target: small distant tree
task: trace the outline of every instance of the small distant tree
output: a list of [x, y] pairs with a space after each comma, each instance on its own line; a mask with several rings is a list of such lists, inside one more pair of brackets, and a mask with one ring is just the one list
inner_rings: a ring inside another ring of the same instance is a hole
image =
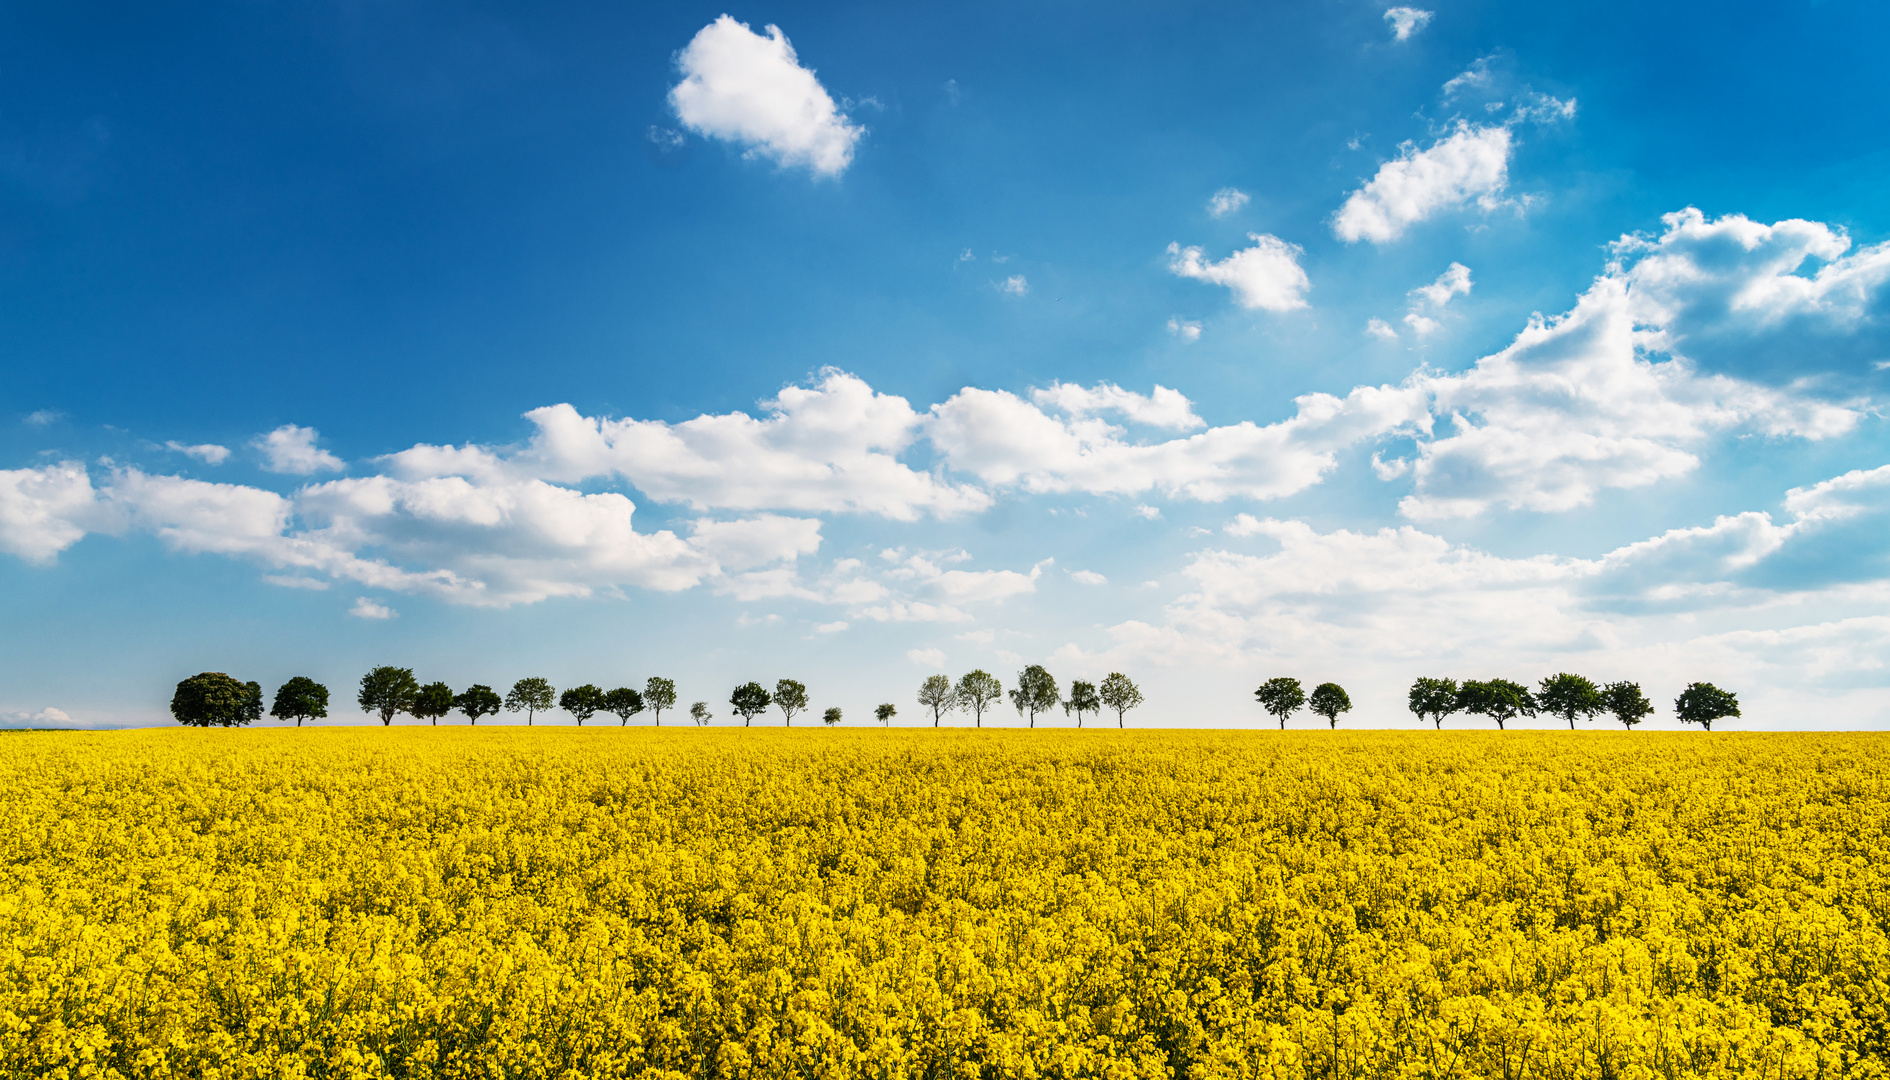
[[1057, 706], [1059, 702], [1059, 691], [1054, 677], [1042, 665], [1029, 665], [1019, 673], [1017, 685], [1010, 693], [1010, 698], [1020, 715], [1028, 714], [1030, 727], [1034, 729], [1034, 719], [1038, 712], [1046, 711]]
[[1306, 703], [1306, 696], [1298, 679], [1290, 677], [1275, 677], [1268, 680], [1255, 690], [1255, 697], [1265, 710], [1277, 719], [1281, 730], [1285, 729], [1287, 719]]
[[708, 726], [712, 715], [705, 701], [697, 701], [690, 706], [689, 714], [694, 722], [699, 726]]
[[537, 677], [529, 677], [517, 681], [505, 697], [504, 708], [510, 712], [527, 711], [529, 727], [533, 724], [536, 711], [548, 710], [554, 706], [554, 689], [547, 679]]
[[979, 669], [975, 669], [961, 678], [954, 692], [954, 699], [958, 707], [974, 712], [975, 726], [981, 728], [983, 712], [1004, 695], [1001, 684], [997, 678]]
[[483, 716], [494, 715], [502, 709], [502, 698], [490, 687], [483, 684], [474, 684], [454, 698], [455, 708], [467, 716], [471, 725], [476, 726], [477, 720]]
[[934, 711], [935, 727], [940, 726], [940, 720], [943, 714], [951, 711], [958, 706], [958, 697], [948, 676], [941, 674], [936, 674], [925, 678], [918, 695], [918, 702]]
[[1102, 704], [1117, 712], [1119, 728], [1125, 727], [1124, 714], [1142, 704], [1144, 700], [1142, 692], [1126, 675], [1118, 672], [1109, 674], [1100, 684], [1098, 696]]
[[1696, 682], [1688, 685], [1675, 702], [1676, 717], [1684, 724], [1697, 724], [1709, 732], [1714, 722], [1724, 718], [1741, 716], [1736, 694], [1722, 690], [1710, 683]]
[[1351, 710], [1352, 704], [1346, 691], [1335, 683], [1327, 682], [1321, 684], [1314, 689], [1308, 699], [1309, 708], [1316, 714], [1328, 719], [1330, 729], [1336, 730], [1336, 720], [1340, 714]]
[[1459, 698], [1459, 686], [1454, 678], [1419, 677], [1411, 686], [1408, 697], [1408, 707], [1420, 720], [1431, 719], [1436, 729], [1441, 730], [1442, 720], [1462, 708]]
[[223, 672], [204, 672], [178, 682], [171, 704], [172, 715], [181, 725], [202, 727], [221, 726], [225, 727], [246, 726], [258, 720], [263, 712], [261, 686], [255, 682], [241, 682]]
[[1655, 712], [1655, 706], [1646, 699], [1638, 682], [1618, 681], [1606, 685], [1601, 690], [1606, 709], [1628, 730], [1642, 722], [1645, 718]]
[[1565, 719], [1572, 731], [1575, 727], [1575, 719], [1578, 715], [1589, 721], [1606, 708], [1606, 702], [1600, 690], [1587, 678], [1565, 672], [1540, 680], [1536, 700], [1541, 711]]
[[633, 688], [621, 687], [612, 690], [604, 695], [602, 710], [620, 716], [620, 726], [626, 726], [629, 718], [645, 708], [644, 696]]
[[1079, 728], [1083, 727], [1083, 713], [1088, 712], [1099, 712], [1102, 705], [1094, 684], [1080, 680], [1072, 682], [1068, 699], [1063, 704], [1066, 714], [1074, 713]]
[[580, 728], [588, 718], [605, 707], [605, 693], [593, 684], [584, 684], [577, 687], [565, 690], [559, 697], [559, 706], [572, 715]]
[[306, 719], [327, 718], [328, 689], [323, 685], [303, 676], [295, 676], [278, 688], [270, 714], [281, 720], [294, 719], [299, 728]]
[[656, 726], [661, 725], [661, 711], [675, 707], [677, 697], [673, 680], [660, 677], [649, 677], [642, 696], [645, 703], [653, 712]]
[[1532, 717], [1538, 715], [1539, 707], [1532, 693], [1525, 687], [1510, 680], [1494, 679], [1485, 681], [1467, 680], [1459, 687], [1460, 710], [1492, 718], [1501, 730], [1506, 730], [1506, 722], [1519, 716]]
[[731, 696], [730, 703], [737, 714], [743, 717], [745, 726], [751, 726], [753, 717], [765, 711], [773, 704], [772, 695], [758, 683], [752, 681], [737, 687]]
[[384, 726], [389, 726], [394, 716], [412, 709], [420, 689], [411, 669], [383, 665], [372, 670], [362, 678], [357, 698], [358, 705], [365, 712], [379, 715]]
[[773, 696], [774, 705], [781, 710], [784, 716], [785, 726], [791, 727], [792, 716], [808, 707], [808, 701], [805, 686], [800, 682], [790, 679], [779, 679], [776, 685]]
[[823, 723], [828, 726], [838, 725], [842, 720], [842, 710], [838, 707], [830, 707], [823, 712]]
[[437, 681], [419, 688], [410, 711], [416, 719], [430, 720], [435, 727], [440, 717], [447, 715], [454, 709], [455, 695], [448, 685], [443, 682]]
[[888, 726], [896, 714], [896, 707], [890, 703], [884, 703], [877, 706], [875, 710], [875, 718], [884, 726]]

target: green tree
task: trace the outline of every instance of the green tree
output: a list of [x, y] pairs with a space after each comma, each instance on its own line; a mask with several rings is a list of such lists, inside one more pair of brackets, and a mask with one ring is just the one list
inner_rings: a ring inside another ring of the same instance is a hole
[[255, 682], [241, 682], [223, 672], [204, 672], [178, 682], [171, 704], [172, 715], [181, 725], [202, 727], [221, 726], [227, 727], [246, 726], [259, 719], [263, 712], [261, 686]]
[[1028, 714], [1030, 727], [1034, 729], [1034, 719], [1038, 712], [1046, 711], [1057, 706], [1060, 699], [1058, 686], [1053, 676], [1041, 665], [1030, 665], [1019, 672], [1017, 685], [1010, 693], [1010, 698], [1020, 715]]
[[1336, 683], [1326, 682], [1315, 687], [1308, 699], [1308, 704], [1312, 712], [1328, 719], [1330, 729], [1336, 729], [1336, 720], [1340, 714], [1351, 710], [1352, 704], [1346, 691]]
[[692, 719], [698, 726], [707, 726], [712, 716], [706, 702], [699, 701], [692, 704], [689, 711]]
[[1306, 696], [1298, 679], [1290, 677], [1275, 677], [1268, 680], [1255, 690], [1255, 697], [1265, 710], [1277, 719], [1281, 730], [1285, 729], [1287, 719], [1306, 703]]
[[1715, 721], [1728, 717], [1741, 717], [1736, 694], [1722, 690], [1710, 683], [1695, 682], [1689, 684], [1675, 702], [1676, 717], [1684, 724], [1698, 724], [1709, 733]]
[[1421, 721], [1426, 718], [1432, 719], [1436, 729], [1441, 730], [1441, 720], [1463, 708], [1459, 699], [1459, 685], [1453, 678], [1418, 677], [1411, 686], [1408, 697], [1408, 707]]
[[496, 714], [502, 707], [502, 700], [492, 688], [483, 684], [475, 684], [454, 698], [455, 707], [469, 718], [469, 722], [475, 726], [479, 717]]
[[918, 702], [934, 711], [935, 727], [940, 726], [940, 720], [943, 714], [951, 711], [958, 706], [958, 697], [948, 676], [941, 674], [936, 674], [925, 678], [918, 695]]
[[420, 689], [411, 669], [391, 666], [382, 666], [374, 669], [362, 677], [357, 698], [358, 705], [365, 712], [379, 715], [384, 726], [389, 726], [394, 716], [411, 710]]
[[1094, 684], [1080, 680], [1072, 682], [1068, 700], [1063, 703], [1066, 715], [1074, 711], [1079, 729], [1083, 726], [1083, 713], [1088, 712], [1099, 712], [1102, 705]]
[[277, 691], [270, 714], [282, 720], [294, 719], [299, 728], [305, 719], [326, 718], [329, 692], [325, 686], [305, 676], [296, 676], [284, 683]]
[[1116, 672], [1107, 676], [1099, 686], [1099, 697], [1103, 705], [1117, 712], [1119, 729], [1125, 726], [1124, 714], [1142, 704], [1144, 700], [1142, 692], [1126, 675]]
[[453, 710], [455, 703], [455, 695], [448, 685], [443, 682], [436, 681], [419, 689], [410, 708], [410, 713], [418, 719], [430, 720], [437, 727], [438, 718], [447, 715]]
[[517, 681], [505, 697], [503, 707], [510, 712], [528, 711], [528, 726], [532, 726], [536, 711], [548, 710], [554, 706], [555, 692], [548, 680], [540, 677], [529, 677]]
[[1501, 730], [1505, 730], [1507, 721], [1518, 716], [1535, 717], [1540, 708], [1529, 688], [1502, 678], [1484, 681], [1466, 680], [1459, 689], [1460, 710], [1492, 718]]
[[580, 728], [586, 720], [605, 707], [605, 692], [590, 683], [565, 690], [559, 697], [559, 706], [572, 715]]
[[1540, 711], [1566, 719], [1571, 731], [1575, 729], [1575, 718], [1579, 715], [1590, 721], [1606, 708], [1606, 702], [1600, 690], [1588, 678], [1564, 672], [1541, 680], [1536, 697]]
[[628, 718], [644, 709], [645, 703], [643, 695], [633, 688], [621, 687], [605, 693], [602, 705], [602, 710], [618, 715], [620, 719], [620, 726], [627, 726]]
[[976, 726], [981, 728], [983, 712], [1004, 695], [1001, 684], [997, 678], [979, 669], [975, 669], [961, 678], [953, 694], [953, 700], [957, 706], [973, 712]]
[[743, 717], [745, 726], [751, 726], [753, 717], [765, 711], [774, 702], [769, 692], [758, 683], [750, 681], [736, 688], [731, 696], [730, 703], [737, 714]]
[[779, 679], [773, 694], [773, 703], [784, 715], [785, 726], [791, 727], [792, 716], [808, 707], [808, 701], [805, 686], [800, 682], [790, 679]]
[[1607, 710], [1628, 730], [1642, 722], [1644, 718], [1655, 712], [1655, 706], [1646, 699], [1638, 682], [1618, 681], [1605, 685], [1601, 691]]
[[643, 695], [644, 702], [653, 712], [656, 726], [660, 727], [662, 710], [674, 708], [677, 698], [674, 681], [667, 678], [651, 677], [647, 680]]
[[823, 723], [829, 726], [838, 725], [842, 720], [842, 710], [838, 707], [829, 707], [823, 714]]
[[884, 726], [888, 726], [891, 720], [896, 714], [896, 707], [890, 703], [882, 703], [875, 708], [875, 718]]

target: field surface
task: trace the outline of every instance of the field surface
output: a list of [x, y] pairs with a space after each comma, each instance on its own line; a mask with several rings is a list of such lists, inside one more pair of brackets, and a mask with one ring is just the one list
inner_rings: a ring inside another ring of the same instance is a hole
[[0, 736], [0, 1075], [78, 1077], [1505, 1077], [1884, 1077], [1890, 1032], [1890, 739], [1880, 736], [1575, 733], [1261, 733], [379, 728]]

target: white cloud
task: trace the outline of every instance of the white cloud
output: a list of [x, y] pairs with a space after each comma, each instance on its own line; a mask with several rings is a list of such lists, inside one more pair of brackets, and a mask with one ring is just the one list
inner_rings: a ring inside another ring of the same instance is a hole
[[82, 538], [90, 527], [96, 527], [96, 494], [84, 465], [77, 462], [67, 462], [36, 468], [0, 471], [0, 549], [32, 563], [51, 564], [58, 554]]
[[397, 613], [392, 608], [373, 601], [367, 597], [363, 596], [358, 598], [348, 612], [350, 616], [372, 620], [387, 620], [395, 617]]
[[915, 663], [929, 667], [944, 668], [946, 661], [946, 657], [942, 650], [935, 648], [914, 648], [907, 652], [908, 659]]
[[821, 524], [818, 519], [795, 518], [764, 514], [751, 518], [728, 521], [700, 519], [693, 523], [690, 544], [713, 558], [724, 570], [741, 571], [780, 561], [791, 561], [802, 555], [812, 555], [819, 549]]
[[1365, 332], [1371, 336], [1382, 340], [1397, 341], [1398, 337], [1396, 330], [1388, 323], [1382, 319], [1374, 317], [1368, 320]]
[[1193, 342], [1198, 340], [1201, 336], [1203, 328], [1199, 321], [1183, 320], [1173, 317], [1167, 320], [1167, 328], [1169, 333], [1185, 342]]
[[1465, 71], [1447, 81], [1442, 88], [1442, 93], [1446, 101], [1466, 92], [1485, 89], [1493, 85], [1496, 76], [1492, 66], [1493, 56], [1478, 57]]
[[1404, 316], [1403, 321], [1419, 337], [1424, 337], [1442, 328], [1442, 324], [1436, 320], [1415, 312], [1411, 312]]
[[1414, 304], [1425, 303], [1434, 308], [1444, 308], [1455, 295], [1468, 295], [1472, 289], [1471, 270], [1459, 262], [1453, 262], [1433, 283], [1413, 289], [1409, 294]]
[[1078, 384], [1055, 382], [1049, 387], [1031, 391], [1032, 401], [1041, 408], [1059, 410], [1077, 418], [1084, 418], [1099, 413], [1116, 413], [1133, 422], [1171, 430], [1190, 430], [1206, 426], [1205, 422], [1193, 411], [1191, 402], [1178, 391], [1157, 384], [1150, 395], [1145, 396], [1106, 382], [1087, 388]]
[[291, 424], [280, 427], [254, 441], [253, 445], [263, 452], [266, 470], [278, 473], [298, 475], [309, 475], [319, 471], [339, 471], [345, 469], [345, 463], [339, 458], [315, 445], [318, 435], [316, 429], [300, 427]]
[[1071, 572], [1070, 577], [1079, 584], [1094, 586], [1100, 586], [1107, 584], [1107, 578], [1102, 574], [1088, 569]]
[[229, 457], [231, 452], [228, 448], [215, 444], [186, 445], [176, 441], [169, 441], [164, 445], [169, 450], [180, 453], [213, 466], [222, 464]]
[[664, 151], [672, 151], [681, 148], [684, 144], [685, 140], [681, 133], [661, 126], [651, 125], [646, 132], [646, 138], [660, 149]]
[[262, 580], [266, 582], [280, 587], [316, 591], [325, 591], [330, 588], [332, 583], [326, 580], [299, 575], [263, 575]]
[[1162, 515], [1159, 508], [1149, 505], [1136, 505], [1131, 512], [1136, 516], [1151, 521], [1160, 519]]
[[1029, 294], [1029, 285], [1024, 275], [1019, 274], [1010, 276], [997, 286], [1005, 293], [1020, 297]]
[[1227, 287], [1233, 292], [1238, 303], [1244, 308], [1283, 312], [1308, 306], [1302, 295], [1310, 288], [1309, 279], [1297, 261], [1303, 249], [1269, 234], [1248, 234], [1254, 244], [1218, 262], [1208, 262], [1201, 247], [1182, 248], [1176, 243], [1169, 244], [1170, 271], [1176, 275]]
[[1236, 212], [1250, 202], [1250, 195], [1229, 186], [1219, 190], [1211, 197], [1207, 205], [1208, 213], [1217, 219], [1226, 217]]
[[63, 728], [83, 726], [64, 710], [49, 706], [33, 711], [14, 711], [0, 714], [0, 726], [19, 728]]
[[1402, 42], [1407, 40], [1417, 31], [1423, 28], [1434, 16], [1434, 12], [1404, 6], [1390, 8], [1384, 12], [1384, 18], [1390, 27], [1394, 40]]
[[768, 25], [765, 38], [725, 13], [700, 31], [675, 59], [683, 78], [669, 93], [669, 103], [684, 126], [699, 134], [745, 145], [751, 156], [767, 156], [786, 166], [803, 166], [820, 175], [838, 175], [846, 169], [865, 129], [850, 122], [810, 70], [801, 66], [794, 50], [777, 26]]
[[49, 426], [66, 416], [63, 411], [54, 409], [41, 409], [29, 413], [23, 418], [23, 422], [29, 426], [40, 427]]
[[1474, 126], [1460, 121], [1452, 133], [1422, 151], [1407, 142], [1398, 158], [1381, 166], [1374, 178], [1349, 196], [1332, 221], [1335, 235], [1349, 243], [1364, 239], [1380, 244], [1396, 240], [1408, 227], [1474, 200], [1486, 208], [1493, 208], [1508, 182], [1508, 164], [1512, 149], [1512, 132], [1506, 125]]
[[835, 621], [817, 624], [814, 628], [816, 632], [823, 634], [837, 633], [846, 630], [850, 624], [844, 620]]

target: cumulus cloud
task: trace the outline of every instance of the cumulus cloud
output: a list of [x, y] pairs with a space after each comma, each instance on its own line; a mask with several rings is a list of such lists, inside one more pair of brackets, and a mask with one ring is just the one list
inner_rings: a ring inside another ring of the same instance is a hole
[[1415, 33], [1426, 25], [1434, 16], [1434, 12], [1400, 5], [1386, 10], [1383, 17], [1388, 24], [1394, 39], [1400, 42], [1406, 41]]
[[840, 112], [812, 70], [802, 67], [792, 46], [778, 27], [769, 24], [764, 37], [726, 14], [702, 29], [675, 58], [683, 78], [669, 93], [669, 103], [684, 127], [701, 135], [744, 145], [749, 155], [771, 158], [785, 166], [804, 167], [819, 175], [837, 176], [850, 165], [856, 144], [865, 131]]
[[1374, 317], [1368, 320], [1365, 330], [1367, 335], [1383, 340], [1396, 341], [1398, 337], [1397, 332], [1389, 323], [1382, 319]]
[[764, 514], [750, 518], [734, 520], [700, 519], [694, 523], [690, 544], [711, 556], [725, 570], [746, 570], [776, 562], [788, 561], [817, 552], [821, 542], [820, 520]]
[[66, 416], [63, 411], [54, 409], [41, 409], [28, 413], [23, 419], [23, 423], [35, 427], [47, 427]]
[[1171, 430], [1190, 430], [1206, 426], [1204, 421], [1194, 413], [1191, 402], [1178, 391], [1157, 384], [1147, 397], [1106, 382], [1087, 388], [1077, 384], [1054, 382], [1050, 387], [1032, 390], [1031, 400], [1042, 408], [1058, 410], [1080, 419], [1099, 413], [1115, 413], [1133, 422]]
[[41, 565], [52, 563], [58, 554], [82, 538], [98, 519], [97, 496], [84, 464], [70, 461], [36, 468], [0, 471], [0, 550]]
[[1471, 270], [1461, 263], [1453, 262], [1433, 283], [1410, 290], [1410, 295], [1414, 303], [1425, 303], [1434, 308], [1443, 308], [1455, 295], [1468, 295], [1472, 289]]
[[387, 620], [395, 617], [397, 613], [391, 608], [364, 596], [358, 598], [348, 612], [349, 616], [371, 620]]
[[1182, 247], [1175, 243], [1169, 244], [1170, 271], [1176, 275], [1226, 287], [1233, 292], [1237, 302], [1244, 308], [1283, 312], [1308, 306], [1302, 295], [1311, 288], [1309, 279], [1297, 261], [1303, 249], [1269, 234], [1248, 234], [1253, 244], [1218, 262], [1207, 261], [1201, 247]]
[[1367, 239], [1380, 245], [1398, 239], [1410, 226], [1473, 201], [1486, 208], [1493, 208], [1508, 184], [1508, 166], [1513, 147], [1512, 131], [1505, 125], [1474, 126], [1461, 120], [1452, 132], [1421, 151], [1412, 143], [1405, 143], [1398, 158], [1381, 166], [1373, 179], [1349, 196], [1332, 221], [1335, 235], [1349, 243]]
[[946, 662], [946, 657], [942, 650], [935, 648], [915, 648], [907, 652], [908, 659], [917, 664], [930, 667], [943, 668]]
[[1019, 274], [1010, 276], [997, 285], [1001, 291], [1009, 295], [1018, 296], [1025, 296], [1030, 292], [1029, 285], [1024, 275]]
[[1238, 211], [1250, 201], [1250, 195], [1231, 187], [1227, 187], [1219, 190], [1211, 197], [1207, 205], [1208, 212], [1215, 218], [1223, 218]]
[[1191, 343], [1198, 340], [1201, 336], [1203, 328], [1200, 322], [1171, 317], [1167, 322], [1167, 328], [1169, 333], [1183, 341]]
[[280, 427], [259, 438], [252, 444], [264, 454], [264, 469], [272, 472], [297, 475], [309, 475], [319, 471], [342, 471], [346, 465], [340, 458], [314, 445], [319, 436], [315, 429], [296, 426], [291, 424]]
[[1107, 583], [1106, 575], [1090, 570], [1079, 570], [1071, 573], [1070, 578], [1081, 585], [1100, 586]]
[[67, 728], [84, 726], [64, 710], [49, 706], [37, 710], [27, 711], [23, 710], [0, 713], [0, 726], [16, 728]]
[[222, 464], [229, 457], [231, 452], [228, 448], [215, 444], [186, 445], [176, 441], [166, 441], [165, 447], [174, 452], [180, 453], [213, 466]]

